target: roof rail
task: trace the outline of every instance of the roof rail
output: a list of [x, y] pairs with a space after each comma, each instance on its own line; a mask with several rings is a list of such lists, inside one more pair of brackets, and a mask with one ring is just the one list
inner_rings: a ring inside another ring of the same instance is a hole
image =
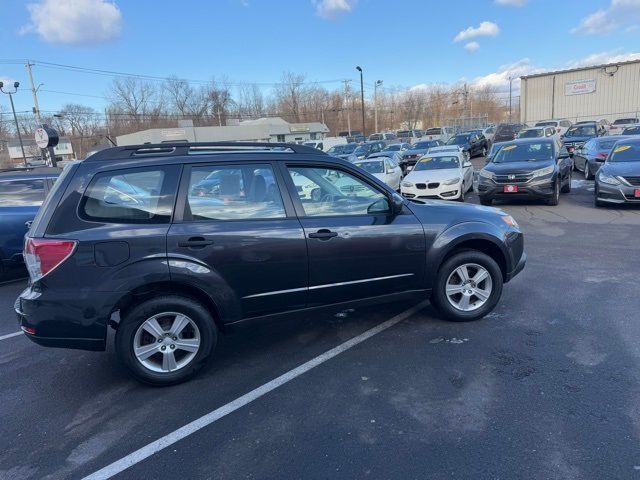
[[313, 147], [302, 145], [286, 143], [251, 142], [198, 142], [194, 143], [174, 142], [166, 142], [168, 143], [122, 146], [105, 149], [97, 152], [89, 157], [85, 161], [98, 161], [107, 159], [148, 156], [177, 156], [231, 152], [269, 152], [326, 155], [324, 152]]

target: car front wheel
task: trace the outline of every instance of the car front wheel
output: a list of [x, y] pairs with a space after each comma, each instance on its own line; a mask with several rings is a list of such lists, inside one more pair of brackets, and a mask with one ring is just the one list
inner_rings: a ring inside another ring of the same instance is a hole
[[142, 382], [157, 386], [164, 386], [180, 383], [189, 379], [204, 365], [214, 349], [217, 342], [217, 328], [209, 311], [198, 302], [188, 297], [168, 295], [144, 301], [125, 313], [117, 329], [115, 343], [118, 357], [136, 379]]
[[483, 317], [494, 309], [501, 296], [503, 283], [502, 273], [497, 263], [489, 256], [481, 252], [473, 250], [467, 250], [456, 254], [444, 262], [439, 270], [431, 300], [442, 316], [451, 321], [472, 321]]

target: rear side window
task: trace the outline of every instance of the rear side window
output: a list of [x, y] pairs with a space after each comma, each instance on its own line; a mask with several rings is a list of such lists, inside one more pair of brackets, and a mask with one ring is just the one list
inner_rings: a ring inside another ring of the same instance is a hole
[[211, 220], [240, 220], [285, 218], [286, 216], [280, 192], [271, 166], [266, 164], [248, 165], [200, 166], [191, 168], [184, 218], [188, 221]]
[[121, 170], [99, 174], [93, 178], [83, 197], [80, 206], [80, 216], [87, 220], [98, 221], [108, 223], [168, 223], [171, 217], [173, 193], [163, 192], [163, 185], [165, 184], [166, 170], [162, 168], [154, 169], [141, 169]]
[[25, 179], [19, 180], [0, 181], [0, 206], [40, 206], [43, 202], [45, 198], [45, 191], [44, 180], [40, 179]]

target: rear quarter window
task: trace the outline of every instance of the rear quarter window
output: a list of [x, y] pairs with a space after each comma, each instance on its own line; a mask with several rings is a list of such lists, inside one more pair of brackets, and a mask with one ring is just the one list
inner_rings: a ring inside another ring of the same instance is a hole
[[171, 219], [173, 200], [176, 192], [168, 192], [165, 185], [172, 182], [167, 182], [168, 172], [165, 168], [154, 168], [152, 169], [138, 169], [120, 170], [97, 174], [91, 181], [82, 198], [79, 209], [80, 217], [86, 220], [97, 221], [104, 223], [168, 223]]

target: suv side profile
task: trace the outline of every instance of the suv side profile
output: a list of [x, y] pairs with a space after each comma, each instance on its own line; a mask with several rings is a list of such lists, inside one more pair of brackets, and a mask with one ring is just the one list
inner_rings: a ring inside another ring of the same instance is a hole
[[118, 147], [105, 150], [65, 169], [40, 210], [25, 241], [25, 259], [30, 275], [29, 287], [17, 298], [15, 309], [22, 329], [32, 341], [45, 346], [105, 351], [108, 325], [115, 329], [116, 354], [137, 380], [163, 386], [184, 381], [196, 373], [215, 349], [218, 333], [238, 324], [275, 318], [283, 314], [302, 315], [313, 308], [371, 304], [389, 300], [429, 298], [444, 317], [456, 321], [476, 320], [490, 312], [500, 299], [503, 285], [525, 267], [523, 236], [513, 218], [497, 209], [406, 200], [378, 179], [348, 162], [301, 145], [245, 143], [173, 144]]

